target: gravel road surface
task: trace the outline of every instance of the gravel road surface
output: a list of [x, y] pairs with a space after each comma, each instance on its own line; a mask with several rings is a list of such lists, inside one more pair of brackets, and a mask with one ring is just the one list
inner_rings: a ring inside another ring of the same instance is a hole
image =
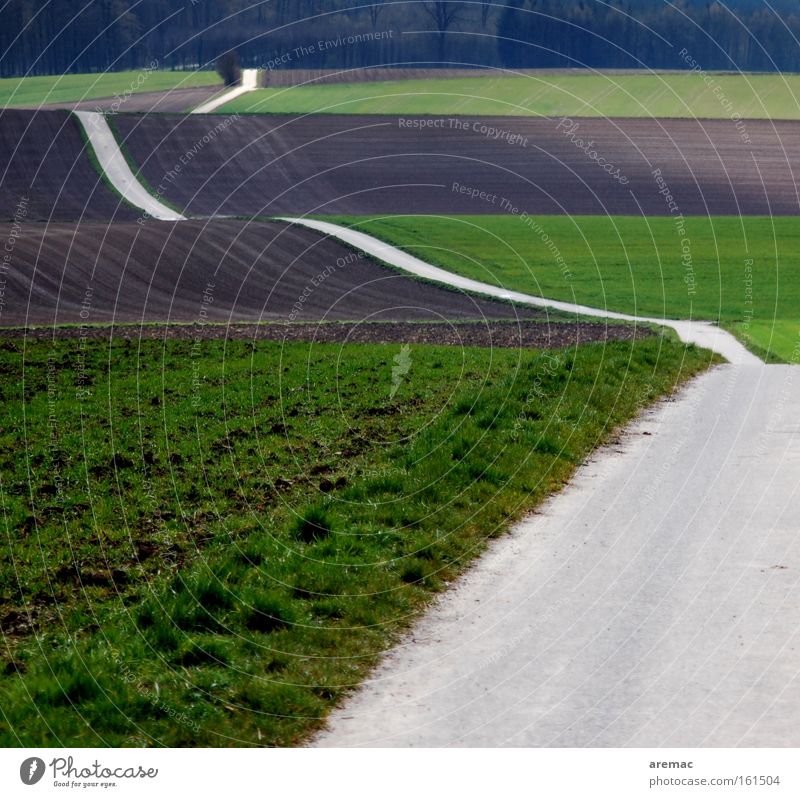
[[315, 740], [319, 746], [635, 746], [639, 747], [800, 746], [800, 660], [800, 486], [796, 477], [800, 461], [800, 370], [795, 366], [722, 366], [691, 383], [676, 400], [663, 402], [627, 429], [617, 443], [596, 452], [568, 486], [504, 538], [443, 598], [345, 706], [331, 717], [328, 731]]

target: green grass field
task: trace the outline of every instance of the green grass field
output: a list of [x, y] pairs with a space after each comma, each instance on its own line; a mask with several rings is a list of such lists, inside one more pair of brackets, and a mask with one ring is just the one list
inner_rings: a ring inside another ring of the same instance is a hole
[[243, 95], [218, 109], [218, 113], [341, 113], [447, 115], [507, 115], [730, 118], [734, 112], [745, 118], [800, 119], [800, 75], [712, 75], [710, 84], [696, 73], [634, 74], [541, 75], [535, 76], [429, 79], [296, 87], [285, 89], [262, 89]]
[[[536, 216], [482, 216], [463, 217], [397, 216], [382, 218], [354, 217], [330, 219], [354, 226], [459, 274], [523, 292], [638, 315], [716, 321], [735, 334], [756, 353], [781, 361], [797, 361], [800, 353], [800, 228], [795, 218], [719, 217], [712, 218], [690, 217], [685, 220], [685, 234], [679, 234], [674, 218]], [[687, 262], [681, 241], [689, 239]]]
[[220, 77], [213, 71], [190, 72], [141, 70], [92, 74], [72, 74], [61, 76], [41, 76], [0, 79], [0, 107], [30, 106], [51, 103], [77, 102], [83, 100], [120, 96], [132, 93], [165, 91], [171, 89], [222, 85]]
[[647, 404], [708, 365], [709, 354], [656, 335], [645, 340], [549, 352], [410, 346], [400, 381], [393, 373], [399, 346], [164, 341], [0, 341], [4, 419], [0, 434], [4, 545], [0, 564], [0, 619], [6, 644], [0, 658], [0, 743], [5, 746], [114, 745], [286, 745], [301, 741], [442, 588], [510, 522], [562, 485], [589, 451]]

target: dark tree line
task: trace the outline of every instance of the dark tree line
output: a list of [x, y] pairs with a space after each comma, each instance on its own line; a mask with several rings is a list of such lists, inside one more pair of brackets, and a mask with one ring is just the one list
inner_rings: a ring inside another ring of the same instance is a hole
[[348, 68], [389, 64], [504, 66], [518, 68], [582, 66], [605, 68], [688, 68], [687, 53], [705, 69], [800, 70], [800, 5], [794, 0], [686, 0], [502, 0], [375, 0], [104, 0], [6, 0], [0, 3], [0, 74], [6, 76], [133, 69], [157, 63], [163, 69], [211, 68], [219, 56], [235, 48], [244, 67], [269, 64], [276, 68]]
[[800, 71], [800, 5], [782, 4], [777, 14], [760, 2], [695, 2], [676, 0], [670, 4], [629, 0], [604, 4], [584, 1], [567, 3], [562, 0], [511, 0], [500, 14], [497, 27], [499, 57], [506, 67], [526, 67], [534, 60], [541, 67], [579, 67], [685, 69], [695, 64], [706, 70]]

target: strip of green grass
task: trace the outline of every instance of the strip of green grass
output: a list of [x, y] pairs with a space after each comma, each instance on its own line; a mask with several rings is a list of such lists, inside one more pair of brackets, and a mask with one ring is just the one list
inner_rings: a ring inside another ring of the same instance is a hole
[[588, 72], [584, 74], [428, 79], [347, 84], [313, 85], [277, 89], [263, 89], [243, 95], [218, 109], [218, 113], [333, 113], [451, 115], [507, 115], [731, 118], [735, 112], [744, 118], [800, 119], [800, 75], [712, 75], [710, 83], [694, 73], [599, 75]]
[[[160, 342], [0, 342], [1, 395], [6, 415], [0, 433], [4, 544], [0, 561], [1, 617], [6, 643], [0, 675], [0, 743], [6, 746], [103, 745], [283, 745], [301, 742], [441, 589], [508, 524], [565, 482], [589, 451], [649, 402], [709, 365], [708, 353], [657, 336], [642, 340], [551, 352], [447, 348], [428, 346], [335, 345]], [[28, 610], [37, 622], [35, 635], [23, 633]]]
[[213, 71], [183, 72], [140, 70], [97, 74], [72, 74], [60, 76], [41, 76], [0, 79], [0, 107], [28, 106], [55, 103], [75, 102], [89, 99], [122, 96], [133, 93], [165, 91], [176, 88], [188, 88], [221, 85], [220, 77]]
[[795, 218], [730, 217], [686, 218], [683, 234], [670, 217], [552, 217], [484, 216], [453, 217], [411, 216], [337, 218], [332, 220], [354, 226], [458, 274], [535, 295], [645, 316], [714, 320], [737, 335], [752, 350], [775, 361], [797, 361], [800, 338], [800, 227]]

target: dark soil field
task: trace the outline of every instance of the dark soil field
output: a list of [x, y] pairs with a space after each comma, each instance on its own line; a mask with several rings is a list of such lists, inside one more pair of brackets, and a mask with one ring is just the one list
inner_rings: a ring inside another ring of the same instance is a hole
[[[582, 119], [573, 130], [557, 119], [471, 117], [291, 116], [241, 116], [203, 145], [203, 138], [225, 118], [217, 116], [119, 115], [114, 122], [150, 185], [164, 185], [165, 197], [194, 215], [260, 215], [282, 213], [430, 213], [473, 214], [484, 213], [581, 214], [667, 215], [712, 214], [795, 215], [800, 211], [795, 170], [800, 157], [800, 126], [794, 122], [747, 121], [748, 144], [732, 122], [725, 120]], [[200, 153], [181, 163], [187, 152]]]
[[50, 340], [54, 338], [109, 341], [114, 340], [236, 340], [325, 343], [400, 344], [465, 346], [484, 348], [528, 348], [543, 349], [564, 348], [593, 342], [631, 340], [655, 334], [649, 328], [615, 324], [576, 322], [516, 321], [493, 321], [487, 318], [480, 322], [466, 321], [429, 323], [421, 322], [397, 322], [257, 323], [117, 325], [0, 328], [0, 337]]
[[24, 225], [14, 247], [0, 317], [2, 326], [105, 323], [270, 321], [423, 321], [544, 318], [544, 312], [480, 298], [410, 278], [380, 265], [341, 244], [310, 231], [277, 223], [230, 221], [197, 222], [103, 223]]
[[0, 113], [0, 218], [7, 220], [19, 215], [17, 209], [25, 198], [23, 217], [28, 220], [69, 221], [107, 219], [129, 220], [137, 218], [137, 212], [121, 202], [115, 194], [104, 185], [86, 153], [78, 122], [65, 111], [31, 111], [5, 110]]
[[[705, 215], [796, 215], [800, 209], [794, 164], [800, 161], [800, 128], [796, 122], [747, 122], [750, 144], [745, 143], [733, 123], [727, 121], [583, 119], [568, 136], [558, 120], [513, 118], [402, 118], [371, 116], [244, 116], [203, 140], [225, 117], [121, 114], [111, 117], [150, 186], [161, 188], [166, 199], [196, 215], [258, 215], [316, 213], [544, 214]], [[98, 177], [84, 149], [79, 127], [66, 112], [5, 111], [0, 118], [0, 205], [7, 220], [13, 217], [21, 198], [28, 196], [26, 219], [55, 221], [134, 220], [137, 212], [121, 203]], [[614, 166], [610, 175], [594, 157]]]

